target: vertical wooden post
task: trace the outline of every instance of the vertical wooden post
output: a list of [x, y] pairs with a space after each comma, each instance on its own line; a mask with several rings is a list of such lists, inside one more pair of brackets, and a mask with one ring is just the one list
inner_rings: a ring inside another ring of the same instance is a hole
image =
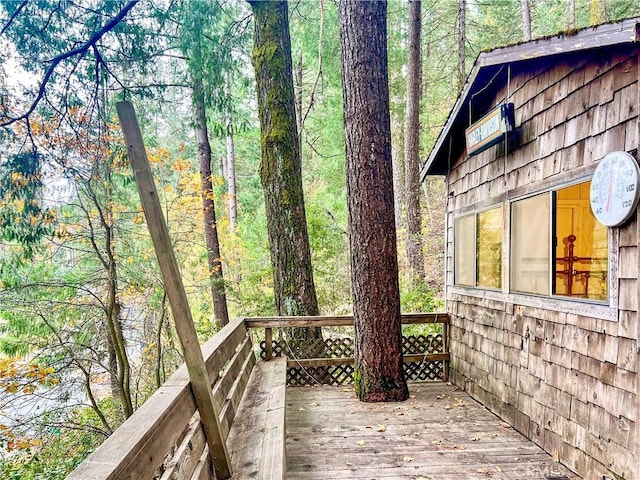
[[217, 480], [228, 480], [231, 476], [231, 466], [225, 443], [220, 433], [219, 419], [214, 407], [210, 380], [205, 365], [182, 280], [152, 176], [142, 137], [133, 106], [130, 102], [118, 102], [117, 107], [118, 114], [127, 145], [128, 154], [134, 173], [141, 201], [160, 267], [165, 287], [173, 313], [176, 329], [182, 347], [186, 365], [189, 373], [193, 393], [210, 451]]
[[265, 327], [265, 360], [268, 361], [272, 359], [273, 357], [272, 330], [272, 327]]
[[[449, 353], [449, 343], [448, 339], [449, 335], [449, 320], [447, 317], [447, 321], [443, 323], [443, 353]], [[449, 361], [443, 359], [443, 380], [448, 383], [449, 380]]]

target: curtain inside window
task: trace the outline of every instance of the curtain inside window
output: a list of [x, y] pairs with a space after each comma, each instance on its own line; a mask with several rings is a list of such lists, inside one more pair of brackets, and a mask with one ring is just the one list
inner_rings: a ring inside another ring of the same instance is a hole
[[546, 295], [550, 294], [550, 213], [550, 194], [547, 193], [515, 202], [511, 206], [511, 254], [510, 287], [512, 291]]

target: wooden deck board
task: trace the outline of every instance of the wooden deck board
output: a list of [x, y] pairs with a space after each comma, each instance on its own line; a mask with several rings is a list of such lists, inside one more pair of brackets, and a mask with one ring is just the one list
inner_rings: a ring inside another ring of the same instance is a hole
[[381, 479], [438, 480], [490, 479], [539, 480], [572, 480], [580, 478], [555, 461], [547, 454], [461, 391], [444, 383], [410, 384], [411, 397], [407, 402], [374, 404], [358, 402], [351, 387], [302, 387], [288, 388], [286, 413], [287, 431], [287, 478], [297, 480]]
[[263, 480], [283, 479], [285, 448], [284, 444], [285, 430], [285, 411], [286, 357], [279, 357], [267, 362], [259, 362], [253, 369], [228, 438], [229, 451], [234, 471], [233, 479], [243, 480], [253, 478]]

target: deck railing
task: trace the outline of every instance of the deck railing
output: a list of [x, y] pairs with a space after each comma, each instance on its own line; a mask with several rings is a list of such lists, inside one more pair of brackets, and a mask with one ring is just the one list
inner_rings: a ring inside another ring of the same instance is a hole
[[[353, 315], [344, 316], [300, 317], [258, 317], [245, 319], [248, 328], [255, 329], [264, 328], [264, 340], [260, 342], [260, 356], [264, 361], [276, 356], [288, 356], [288, 386], [301, 386], [321, 384], [339, 385], [353, 383], [354, 350], [353, 327]], [[448, 348], [448, 332], [449, 318], [446, 313], [414, 313], [402, 315], [402, 325], [429, 326], [430, 328], [411, 328], [411, 331], [403, 331], [402, 342], [405, 374], [408, 381], [448, 380], [449, 355]], [[294, 328], [322, 328], [322, 337], [306, 342], [302, 350], [286, 338], [285, 329]], [[274, 337], [274, 330], [279, 333], [278, 339]]]
[[[210, 474], [211, 464], [200, 424], [196, 416], [196, 407], [186, 366], [183, 365], [128, 419], [91, 455], [71, 473], [67, 480], [130, 480], [212, 478]], [[236, 378], [243, 365], [238, 365], [242, 356], [251, 346], [244, 319], [239, 319], [229, 323], [201, 347], [213, 391], [214, 406], [219, 414], [222, 437], [227, 437], [239, 400], [236, 394]], [[255, 362], [255, 357], [251, 354], [250, 360]]]
[[[186, 368], [182, 365], [150, 398], [68, 477], [69, 480], [174, 479], [212, 478], [211, 462], [197, 418], [196, 408]], [[284, 337], [274, 338], [274, 330], [291, 327], [322, 327], [324, 335], [323, 355], [312, 358], [290, 358], [288, 383], [294, 385], [305, 384], [303, 378], [310, 373], [316, 383], [322, 378], [319, 374], [324, 373], [332, 379], [331, 383], [349, 383], [348, 367], [353, 368], [353, 354], [344, 331], [353, 328], [353, 316], [335, 317], [282, 317], [237, 319], [230, 323], [203, 345], [202, 350], [214, 395], [215, 408], [218, 410], [223, 437], [227, 436], [240, 399], [237, 391], [238, 377], [248, 370], [240, 365], [243, 355], [252, 345], [249, 330], [263, 328], [266, 341], [262, 341], [260, 357], [265, 359], [287, 354], [288, 345]], [[447, 342], [449, 317], [446, 313], [433, 314], [411, 314], [402, 316], [403, 324], [436, 325], [437, 329], [423, 334], [405, 335], [405, 365], [417, 364], [418, 372], [428, 368], [440, 372], [436, 378], [446, 379], [449, 356]], [[341, 349], [330, 346], [341, 345]]]

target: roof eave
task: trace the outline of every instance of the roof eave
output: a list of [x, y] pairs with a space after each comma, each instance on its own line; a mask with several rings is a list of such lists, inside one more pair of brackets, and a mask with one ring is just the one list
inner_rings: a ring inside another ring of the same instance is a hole
[[460, 112], [472, 92], [476, 90], [476, 81], [480, 72], [486, 68], [543, 58], [549, 56], [589, 50], [609, 46], [634, 43], [638, 41], [639, 33], [640, 18], [636, 17], [613, 23], [605, 24], [553, 37], [538, 39], [527, 42], [480, 53], [455, 104], [446, 121], [427, 160], [421, 170], [421, 182], [428, 175], [441, 175], [449, 173], [447, 140], [450, 136], [450, 132], [453, 125], [458, 119]]

